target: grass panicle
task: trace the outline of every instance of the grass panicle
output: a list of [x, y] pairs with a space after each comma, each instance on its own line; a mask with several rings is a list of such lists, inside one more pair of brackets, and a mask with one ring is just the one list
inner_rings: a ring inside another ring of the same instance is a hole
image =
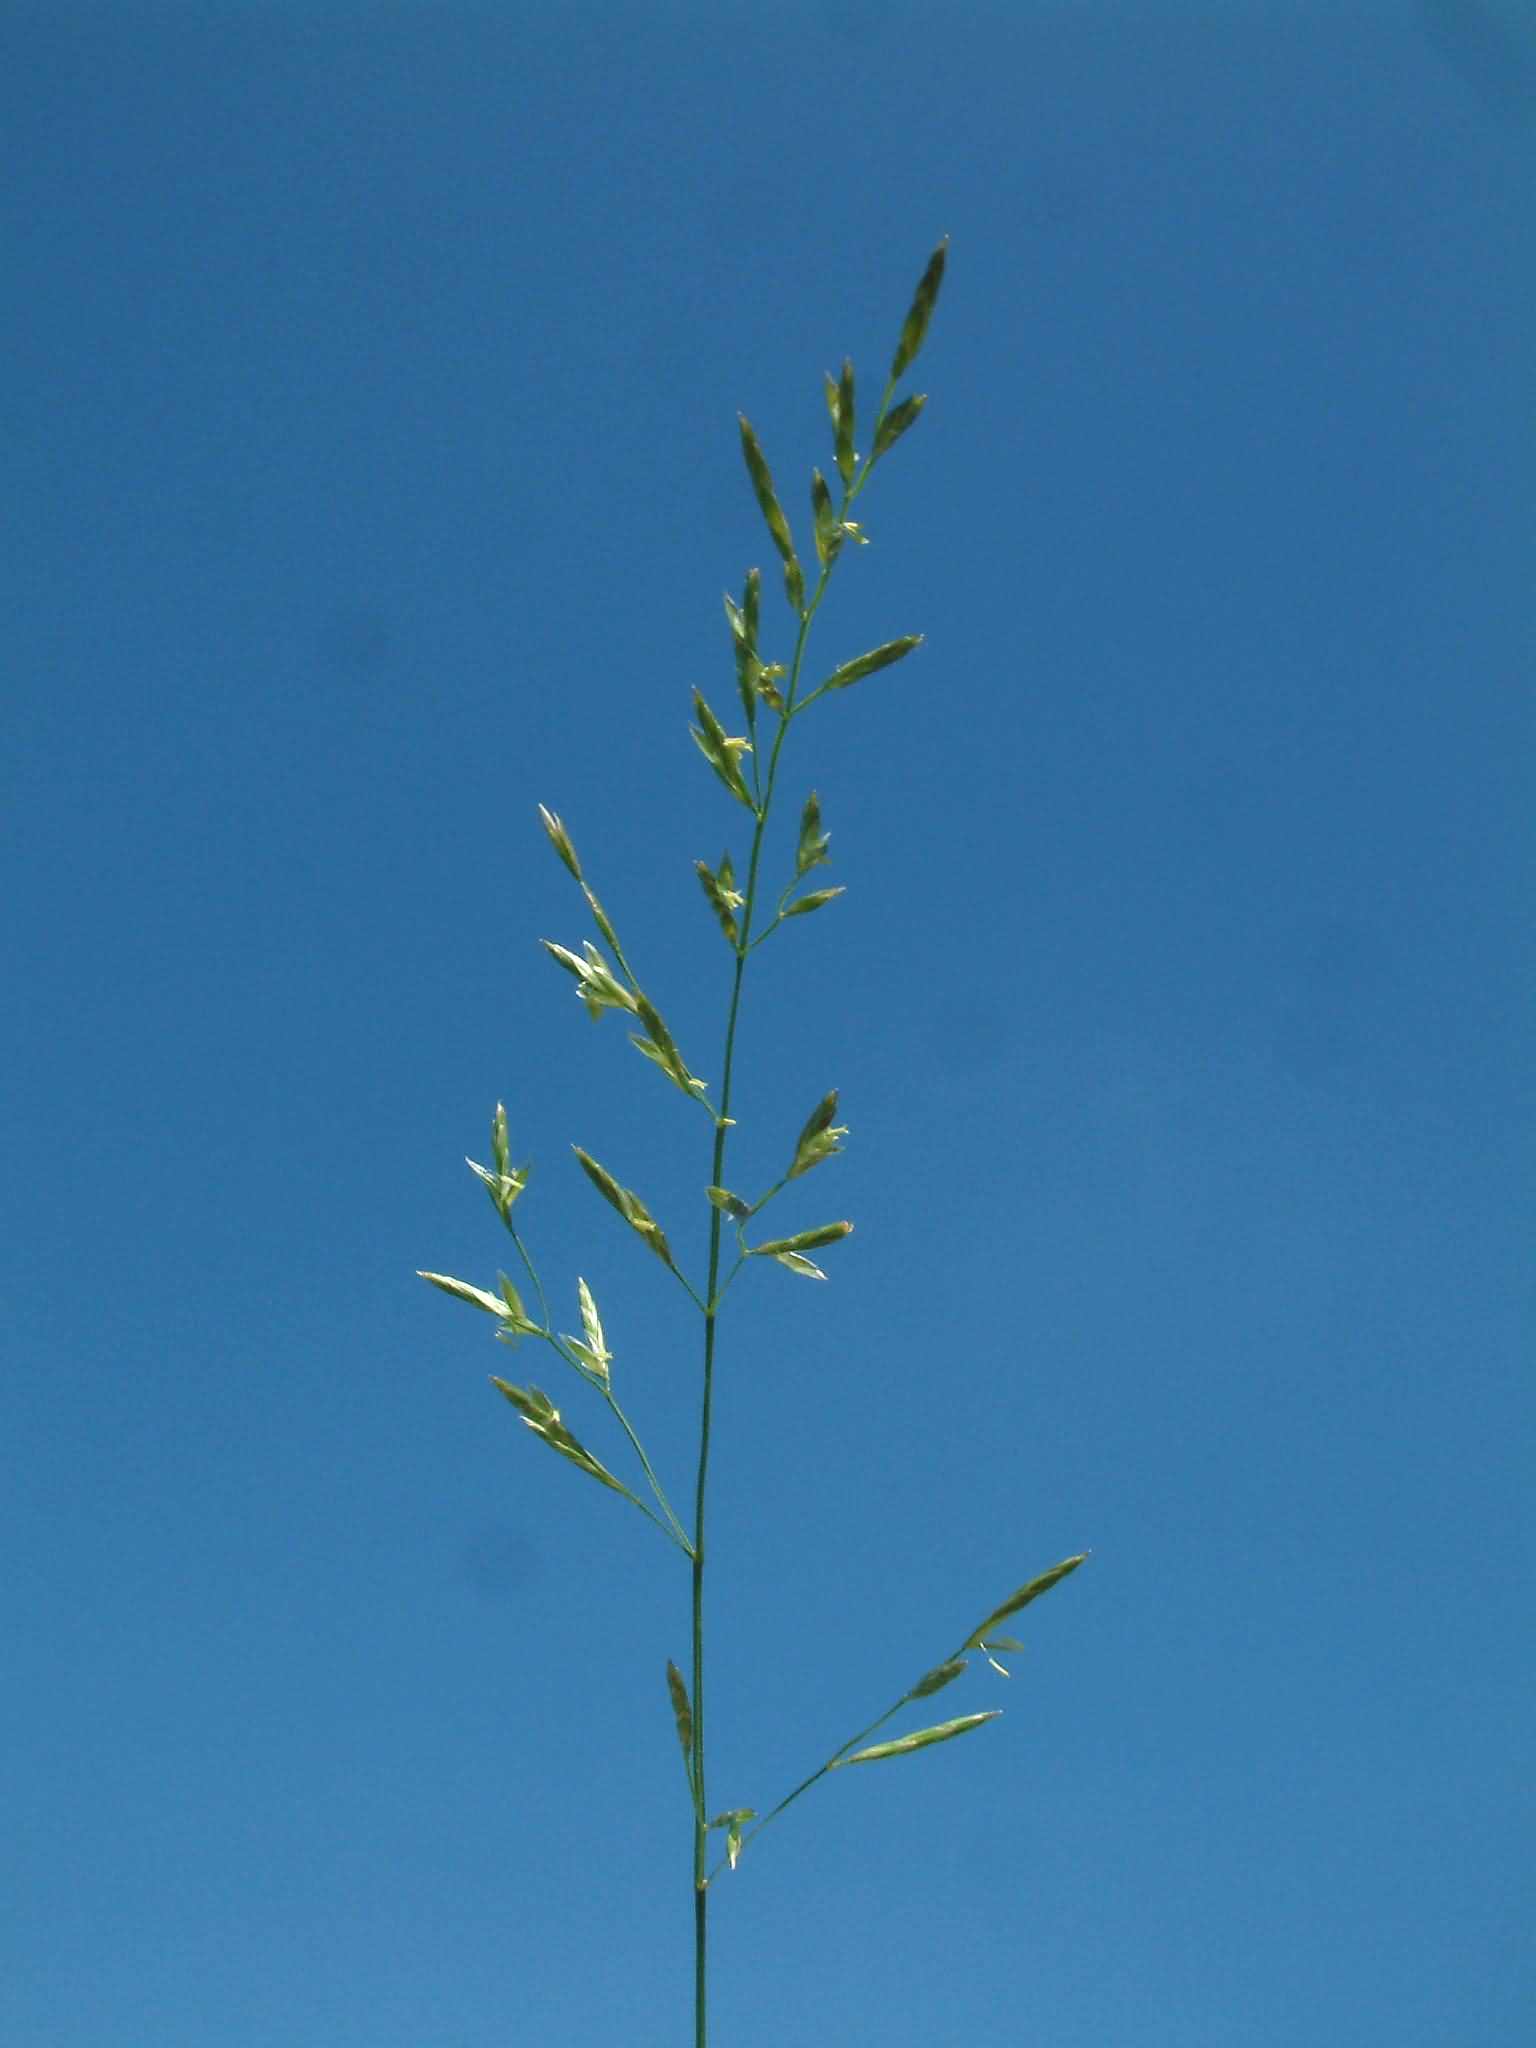
[[[694, 871], [729, 959], [717, 1097], [692, 1073], [651, 994], [641, 985], [560, 815], [540, 804], [539, 819], [557, 858], [575, 882], [602, 944], [542, 942], [593, 1019], [621, 1012], [637, 1049], [710, 1118], [708, 1156], [699, 1160], [708, 1213], [702, 1289], [684, 1274], [666, 1233], [637, 1193], [579, 1145], [575, 1159], [594, 1191], [679, 1281], [700, 1338], [698, 1412], [691, 1522], [681, 1519], [612, 1386], [613, 1356], [591, 1287], [576, 1279], [581, 1337], [556, 1333], [539, 1275], [512, 1215], [529, 1173], [512, 1165], [507, 1113], [498, 1102], [491, 1124], [491, 1169], [469, 1162], [510, 1233], [536, 1307], [501, 1273], [495, 1290], [431, 1271], [421, 1276], [438, 1289], [494, 1318], [503, 1342], [544, 1344], [580, 1382], [580, 1399], [605, 1403], [627, 1441], [637, 1469], [630, 1484], [588, 1450], [541, 1387], [491, 1381], [535, 1436], [570, 1465], [641, 1513], [687, 1561], [691, 1643], [687, 1670], [668, 1660], [664, 1670], [693, 1819], [689, 1887], [694, 1935], [694, 2048], [706, 2048], [708, 2025], [708, 1906], [714, 1883], [768, 1827], [833, 1770], [913, 1755], [979, 1729], [1002, 1711], [986, 1708], [869, 1743], [897, 1714], [961, 1680], [975, 1658], [1006, 1677], [996, 1652], [1018, 1652], [1024, 1645], [996, 1629], [1077, 1570], [1085, 1556], [1072, 1555], [1023, 1584], [891, 1704], [767, 1809], [737, 1806], [710, 1815], [707, 1797], [707, 1514], [710, 1498], [712, 1401], [726, 1299], [737, 1276], [754, 1258], [821, 1281], [827, 1276], [806, 1254], [839, 1244], [855, 1227], [845, 1218], [747, 1242], [745, 1229], [786, 1186], [838, 1154], [849, 1129], [837, 1121], [838, 1091], [825, 1092], [786, 1152], [784, 1177], [759, 1195], [733, 1193], [728, 1181], [737, 1045], [749, 968], [759, 945], [786, 924], [826, 908], [845, 893], [839, 885], [805, 888], [806, 877], [830, 860], [820, 796], [814, 789], [802, 804], [789, 877], [777, 894], [766, 879], [769, 838], [789, 736], [811, 710], [872, 677], [895, 689], [902, 679], [885, 675], [920, 649], [923, 636], [905, 632], [832, 667], [808, 687], [811, 632], [835, 573], [868, 539], [851, 515], [877, 465], [917, 426], [927, 394], [898, 395], [898, 386], [927, 339], [945, 274], [948, 238], [935, 248], [913, 295], [861, 455], [852, 362], [824, 380], [833, 444], [827, 473], [813, 467], [808, 487], [812, 586], [756, 430], [739, 415], [740, 441], [748, 479], [781, 568], [793, 628], [780, 659], [765, 658], [760, 568], [748, 570], [740, 599], [724, 598], [743, 732], [732, 733], [698, 689], [692, 693], [692, 737], [751, 840], [739, 873], [728, 850], [713, 869], [700, 859]], [[725, 1847], [711, 1868], [710, 1836], [719, 1834]]]

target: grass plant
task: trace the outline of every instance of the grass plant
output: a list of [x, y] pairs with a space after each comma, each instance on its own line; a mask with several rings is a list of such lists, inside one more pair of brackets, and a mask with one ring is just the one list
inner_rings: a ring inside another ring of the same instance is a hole
[[818, 882], [829, 852], [817, 793], [806, 798], [783, 863], [769, 882], [769, 845], [787, 743], [810, 711], [910, 657], [922, 643], [917, 633], [893, 638], [809, 681], [811, 633], [839, 563], [867, 542], [853, 514], [879, 466], [919, 421], [927, 396], [897, 394], [926, 337], [944, 275], [948, 242], [939, 243], [917, 284], [861, 454], [853, 365], [824, 380], [832, 431], [832, 481], [813, 468], [809, 495], [811, 553], [802, 558], [756, 433], [745, 416], [738, 424], [747, 474], [781, 566], [793, 637], [783, 660], [768, 658], [760, 570], [749, 570], [739, 600], [727, 595], [725, 610], [742, 729], [733, 735], [698, 690], [693, 693], [693, 740], [750, 833], [744, 858], [697, 864], [698, 881], [725, 943], [729, 982], [718, 1084], [713, 1088], [689, 1067], [652, 996], [640, 982], [561, 817], [541, 806], [542, 828], [582, 897], [597, 936], [574, 947], [543, 941], [592, 1018], [618, 1013], [637, 1048], [707, 1124], [708, 1179], [701, 1183], [700, 1235], [708, 1224], [702, 1279], [693, 1279], [640, 1195], [579, 1146], [575, 1158], [590, 1185], [677, 1282], [682, 1310], [699, 1321], [700, 1362], [697, 1459], [688, 1521], [674, 1506], [615, 1390], [607, 1334], [587, 1280], [575, 1282], [581, 1335], [559, 1333], [515, 1213], [529, 1170], [513, 1164], [506, 1108], [498, 1103], [491, 1124], [489, 1165], [470, 1161], [512, 1241], [519, 1279], [500, 1273], [493, 1289], [429, 1271], [420, 1277], [493, 1318], [501, 1342], [539, 1347], [613, 1415], [633, 1454], [635, 1469], [626, 1480], [590, 1453], [542, 1387], [497, 1376], [491, 1382], [537, 1439], [645, 1517], [687, 1563], [691, 1582], [691, 1668], [664, 1667], [693, 1820], [689, 1885], [694, 1934], [693, 2044], [705, 2048], [708, 2023], [708, 1912], [713, 1887], [763, 1832], [832, 1771], [907, 1756], [973, 1732], [999, 1715], [994, 1707], [872, 1741], [901, 1712], [942, 1692], [979, 1656], [1006, 1674], [1001, 1658], [1024, 1647], [1003, 1626], [1076, 1570], [1085, 1557], [1072, 1555], [1018, 1586], [891, 1703], [767, 1809], [711, 1810], [707, 1792], [707, 1587], [709, 1491], [712, 1405], [723, 1311], [738, 1278], [751, 1260], [771, 1261], [798, 1278], [824, 1280], [817, 1258], [852, 1232], [847, 1219], [763, 1235], [763, 1214], [788, 1188], [838, 1154], [844, 1137], [836, 1090], [821, 1097], [786, 1152], [784, 1172], [768, 1189], [751, 1195], [732, 1190], [729, 1167], [737, 1041], [749, 969], [767, 939], [795, 920], [823, 912], [843, 891]]

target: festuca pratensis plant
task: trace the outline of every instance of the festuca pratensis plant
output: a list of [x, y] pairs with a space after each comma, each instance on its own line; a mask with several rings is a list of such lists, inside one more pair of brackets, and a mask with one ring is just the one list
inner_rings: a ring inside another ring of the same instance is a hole
[[852, 515], [879, 466], [917, 423], [927, 398], [897, 391], [924, 342], [943, 279], [948, 241], [936, 248], [916, 289], [862, 453], [858, 450], [854, 366], [824, 380], [837, 484], [813, 468], [809, 504], [815, 580], [809, 580], [757, 435], [744, 415], [738, 425], [747, 474], [780, 562], [791, 633], [784, 659], [769, 658], [758, 568], [749, 570], [740, 599], [724, 599], [743, 730], [733, 735], [697, 689], [691, 738], [734, 804], [745, 852], [696, 866], [699, 883], [725, 943], [728, 989], [717, 1084], [694, 1073], [633, 965], [560, 816], [540, 805], [543, 829], [585, 903], [597, 936], [576, 948], [543, 940], [593, 1020], [617, 1012], [636, 1047], [707, 1124], [708, 1176], [699, 1188], [703, 1270], [693, 1269], [638, 1193], [579, 1145], [575, 1160], [595, 1191], [677, 1282], [681, 1312], [697, 1318], [700, 1350], [698, 1429], [691, 1520], [679, 1514], [617, 1393], [607, 1335], [589, 1283], [575, 1281], [581, 1336], [557, 1333], [543, 1286], [514, 1213], [529, 1171], [513, 1164], [506, 1110], [499, 1102], [490, 1127], [490, 1165], [468, 1162], [501, 1218], [535, 1307], [505, 1272], [490, 1290], [435, 1272], [420, 1277], [492, 1317], [502, 1343], [538, 1347], [574, 1378], [584, 1401], [604, 1405], [629, 1445], [635, 1469], [628, 1480], [592, 1454], [542, 1387], [493, 1376], [492, 1384], [536, 1438], [642, 1515], [689, 1565], [692, 1649], [687, 1674], [670, 1660], [664, 1672], [691, 1804], [695, 2048], [707, 2044], [708, 1912], [713, 1887], [758, 1837], [810, 1789], [838, 1769], [904, 1757], [970, 1733], [999, 1715], [994, 1707], [869, 1741], [904, 1709], [932, 1698], [961, 1676], [974, 1654], [1007, 1675], [1000, 1658], [1024, 1646], [1002, 1626], [1077, 1569], [1085, 1557], [1070, 1556], [1014, 1590], [893, 1701], [770, 1806], [709, 1810], [706, 1743], [707, 1661], [707, 1548], [712, 1402], [726, 1299], [750, 1261], [769, 1261], [801, 1279], [825, 1279], [815, 1259], [852, 1232], [846, 1219], [764, 1233], [764, 1212], [842, 1149], [836, 1090], [822, 1096], [795, 1137], [780, 1178], [756, 1195], [731, 1188], [730, 1147], [737, 1120], [733, 1080], [748, 972], [765, 941], [791, 921], [820, 913], [844, 892], [816, 884], [829, 844], [816, 791], [804, 801], [792, 842], [770, 855], [770, 834], [790, 735], [801, 737], [806, 715], [914, 654], [922, 636], [905, 633], [837, 665], [809, 684], [811, 634], [839, 562], [868, 539]]

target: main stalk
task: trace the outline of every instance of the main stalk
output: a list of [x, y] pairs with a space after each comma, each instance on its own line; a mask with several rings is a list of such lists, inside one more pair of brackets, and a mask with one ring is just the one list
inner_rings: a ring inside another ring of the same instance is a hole
[[[692, 1549], [692, 1738], [690, 1760], [694, 1808], [695, 2048], [707, 2048], [707, 1998], [708, 1818], [705, 1777], [705, 1691], [704, 1604], [706, 1553], [705, 1527], [723, 1214], [712, 1208], [704, 1315], [703, 1386]], [[755, 824], [743, 902], [723, 1054], [720, 1099], [713, 1144], [711, 1186], [725, 1187], [725, 1157], [730, 1115], [735, 1044], [747, 957], [754, 943], [752, 931], [762, 853], [781, 753], [796, 710], [809, 631], [825, 594], [836, 557], [835, 550], [823, 559], [813, 593], [802, 607], [781, 715], [755, 806]], [[843, 519], [869, 479], [874, 456], [863, 458], [853, 482], [845, 487], [838, 517]], [[885, 388], [872, 430], [877, 448], [897, 382], [894, 373]]]
[[[700, 1438], [695, 1500], [692, 1573], [692, 1775], [694, 1799], [695, 2048], [707, 2048], [707, 1820], [704, 1729], [704, 1579], [706, 1560], [705, 1527], [722, 1223], [721, 1211], [712, 1210], [704, 1320], [704, 1348]], [[744, 947], [737, 952], [725, 1043], [720, 1104], [713, 1145], [711, 1186], [723, 1185], [734, 1047], [746, 958]], [[754, 843], [754, 870], [761, 840], [763, 820], [760, 816]]]

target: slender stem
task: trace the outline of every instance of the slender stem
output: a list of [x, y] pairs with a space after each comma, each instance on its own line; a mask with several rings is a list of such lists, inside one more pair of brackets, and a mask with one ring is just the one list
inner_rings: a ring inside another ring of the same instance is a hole
[[[741, 1847], [754, 1838], [806, 1791], [828, 1774], [849, 1751], [875, 1733], [888, 1722], [906, 1705], [920, 1695], [909, 1689], [870, 1723], [840, 1745], [826, 1762], [798, 1784], [750, 1829], [741, 1837]], [[969, 1645], [961, 1644], [939, 1663], [948, 1665], [965, 1656]], [[725, 1864], [723, 1858], [709, 1874], [711, 1880]]]
[[691, 1548], [685, 1536], [678, 1534], [629, 1489], [621, 1486], [622, 1495], [638, 1508], [669, 1541], [674, 1543], [687, 1555], [691, 1556]]
[[905, 1694], [873, 1721], [844, 1742], [828, 1760], [795, 1787], [742, 1837], [742, 1846], [755, 1837], [806, 1791], [828, 1774], [848, 1751], [886, 1724], [910, 1698], [911, 1694]]
[[706, 1882], [696, 1879], [694, 1890], [695, 1934], [695, 2048], [707, 2048], [707, 1918], [708, 1890]]
[[692, 1556], [692, 1546], [683, 1528], [671, 1506], [643, 1447], [633, 1427], [611, 1391], [605, 1390], [605, 1399], [623, 1429], [638, 1457], [654, 1496], [666, 1517], [668, 1531], [688, 1555]]
[[550, 1314], [542, 1283], [518, 1232], [509, 1219], [504, 1218], [509, 1233], [537, 1295], [543, 1320], [547, 1330], [551, 1321]]
[[[915, 1695], [909, 1690], [864, 1728], [841, 1744], [821, 1766], [798, 1784], [750, 1829], [741, 1837], [741, 1847], [754, 1838], [803, 1794], [828, 1774], [850, 1750], [883, 1727]], [[725, 1864], [725, 1858], [709, 1873], [711, 1880]]]
[[[722, 1212], [712, 1208], [704, 1322], [704, 1352], [699, 1454], [696, 1481], [692, 1579], [692, 1778], [694, 1800], [695, 2048], [707, 2048], [707, 1815], [705, 1773], [705, 1649], [704, 1622], [705, 1525], [722, 1227]], [[744, 952], [737, 952], [722, 1068], [721, 1107], [713, 1144], [711, 1185], [721, 1185], [723, 1180], [736, 1029], [739, 1015], [745, 960]], [[759, 811], [753, 849], [754, 877], [767, 807]], [[750, 922], [752, 894], [749, 886], [744, 917]]]
[[581, 1378], [596, 1386], [623, 1429], [637, 1455], [653, 1494], [666, 1518], [665, 1523], [627, 1488], [621, 1490], [666, 1536], [691, 1557], [692, 1546], [659, 1481], [637, 1434], [608, 1384], [579, 1362], [551, 1327], [547, 1301], [528, 1255], [515, 1231], [512, 1235], [539, 1295], [546, 1326], [537, 1333]]
[[708, 1314], [706, 1299], [700, 1296], [680, 1270], [673, 1266], [669, 1268], [702, 1314]]
[[[696, 1483], [692, 1583], [692, 1775], [695, 1805], [693, 1877], [695, 1894], [695, 2048], [707, 2048], [707, 1813], [705, 1763], [705, 1638], [704, 1633], [705, 1531], [723, 1212], [712, 1208], [704, 1317], [704, 1351], [699, 1454]], [[719, 1113], [713, 1145], [711, 1185], [723, 1186], [737, 1030], [762, 848], [779, 758], [790, 720], [787, 711], [780, 721], [770, 759], [765, 792], [757, 810], [724, 1045]], [[792, 701], [814, 604], [801, 617], [789, 701]], [[816, 596], [818, 602], [827, 577], [824, 571]]]
[[[692, 1555], [692, 1734], [690, 1773], [694, 1803], [695, 2048], [707, 2048], [707, 1811], [705, 1765], [705, 1657], [704, 1602], [706, 1553], [705, 1528], [712, 1415], [716, 1329], [723, 1290], [719, 1285], [723, 1214], [712, 1208], [707, 1279], [702, 1309], [704, 1324], [703, 1377]], [[762, 853], [782, 749], [797, 708], [797, 701], [809, 631], [826, 591], [836, 557], [822, 564], [814, 592], [801, 611], [788, 684], [764, 779], [759, 783], [759, 755], [754, 747], [753, 774], [755, 824], [736, 946], [736, 959], [725, 1035], [719, 1108], [716, 1116], [710, 1185], [723, 1187], [736, 1040], [747, 957], [759, 941], [751, 936]], [[845, 488], [842, 505], [844, 515], [867, 481], [874, 462], [866, 457], [852, 485]], [[886, 386], [872, 433], [877, 435], [894, 391], [894, 379]], [[832, 1766], [830, 1762], [775, 1809], [775, 1815]], [[782, 921], [778, 914], [759, 937], [765, 937]]]
[[718, 1310], [736, 1277], [746, 1263], [748, 1254], [744, 1251], [739, 1251], [736, 1261], [719, 1286], [713, 1302], [714, 1309]]

